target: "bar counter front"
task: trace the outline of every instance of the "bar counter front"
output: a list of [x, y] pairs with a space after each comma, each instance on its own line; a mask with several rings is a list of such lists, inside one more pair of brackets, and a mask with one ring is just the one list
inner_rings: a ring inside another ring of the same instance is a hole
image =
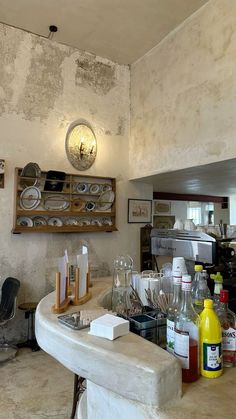
[[[69, 328], [58, 322], [56, 314], [52, 313], [52, 307], [55, 302], [55, 292], [52, 292], [41, 300], [36, 310], [35, 327], [37, 341], [41, 348], [67, 368], [74, 373], [86, 379], [87, 388], [80, 399], [77, 408], [77, 419], [155, 419], [209, 418], [220, 419], [224, 417], [228, 419], [235, 418], [236, 368], [225, 369], [223, 375], [216, 379], [207, 379], [202, 377], [194, 383], [181, 385], [181, 369], [178, 361], [163, 349], [137, 335], [130, 333], [115, 340], [111, 341], [88, 334], [89, 328], [77, 331]], [[82, 306], [70, 306], [65, 313], [70, 313], [85, 309], [95, 309], [106, 305], [112, 284], [111, 278], [99, 278], [93, 281], [92, 294], [92, 299]]]

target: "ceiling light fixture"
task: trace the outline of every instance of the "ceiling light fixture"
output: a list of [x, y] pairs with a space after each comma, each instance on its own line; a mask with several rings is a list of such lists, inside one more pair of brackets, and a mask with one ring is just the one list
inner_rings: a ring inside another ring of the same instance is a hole
[[58, 30], [58, 27], [54, 25], [50, 25], [49, 28], [49, 32], [48, 39], [52, 40], [52, 39], [54, 35]]

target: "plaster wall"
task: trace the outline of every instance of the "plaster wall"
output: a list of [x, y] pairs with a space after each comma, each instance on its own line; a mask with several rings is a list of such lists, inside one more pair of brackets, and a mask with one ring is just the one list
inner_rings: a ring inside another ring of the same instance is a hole
[[235, 62], [236, 58], [236, 2], [232, 0], [210, 0], [207, 4], [189, 18], [148, 53], [131, 66], [131, 111], [130, 176], [133, 179], [155, 174], [219, 161], [236, 157], [236, 144], [235, 140], [236, 122], [235, 116], [236, 92]]
[[[22, 282], [18, 302], [37, 301], [54, 288], [54, 278], [57, 267], [57, 258], [63, 255], [65, 247], [73, 262], [81, 244], [88, 244], [90, 262], [98, 266], [100, 275], [106, 275], [111, 272], [113, 259], [118, 253], [129, 254], [134, 258], [135, 269], [139, 269], [139, 225], [127, 224], [127, 198], [152, 198], [152, 189], [149, 185], [128, 183], [128, 152], [130, 99], [129, 95], [130, 81], [130, 72], [128, 67], [119, 65], [107, 60], [4, 25], [0, 25], [0, 126], [1, 130], [0, 149], [0, 158], [6, 159], [5, 189], [0, 189], [0, 235], [1, 239], [0, 254], [0, 274], [3, 280], [8, 276], [14, 276]], [[22, 167], [29, 162], [37, 162], [42, 170], [60, 170], [70, 173], [79, 173], [70, 165], [65, 152], [65, 137], [70, 124], [80, 119], [86, 119], [92, 126], [98, 141], [98, 153], [94, 165], [83, 174], [91, 175], [115, 177], [117, 181], [117, 232], [110, 233], [56, 234], [45, 234], [27, 233], [14, 236], [11, 232], [13, 224], [14, 186], [14, 167]], [[16, 324], [23, 319], [23, 313], [18, 311], [16, 319], [9, 323], [7, 330], [18, 329], [20, 334], [22, 328]]]

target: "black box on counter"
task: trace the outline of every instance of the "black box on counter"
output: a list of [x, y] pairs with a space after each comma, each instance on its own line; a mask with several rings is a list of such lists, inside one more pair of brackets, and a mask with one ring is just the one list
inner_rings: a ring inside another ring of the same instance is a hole
[[158, 317], [157, 311], [150, 311], [146, 314], [144, 313], [128, 317], [130, 324], [130, 331], [141, 336], [146, 339], [164, 348], [166, 347], [166, 317]]

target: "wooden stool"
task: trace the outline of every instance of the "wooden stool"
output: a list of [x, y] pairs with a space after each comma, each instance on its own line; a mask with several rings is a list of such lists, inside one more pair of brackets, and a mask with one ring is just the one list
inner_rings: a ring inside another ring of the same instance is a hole
[[34, 302], [25, 302], [27, 303], [23, 303], [18, 306], [19, 309], [24, 311], [25, 313], [25, 319], [28, 319], [28, 327], [27, 340], [24, 342], [17, 344], [18, 348], [27, 347], [31, 348], [33, 350], [31, 351], [36, 351], [40, 350], [40, 348], [37, 343], [35, 336], [34, 327], [34, 316], [36, 308], [38, 303]]

